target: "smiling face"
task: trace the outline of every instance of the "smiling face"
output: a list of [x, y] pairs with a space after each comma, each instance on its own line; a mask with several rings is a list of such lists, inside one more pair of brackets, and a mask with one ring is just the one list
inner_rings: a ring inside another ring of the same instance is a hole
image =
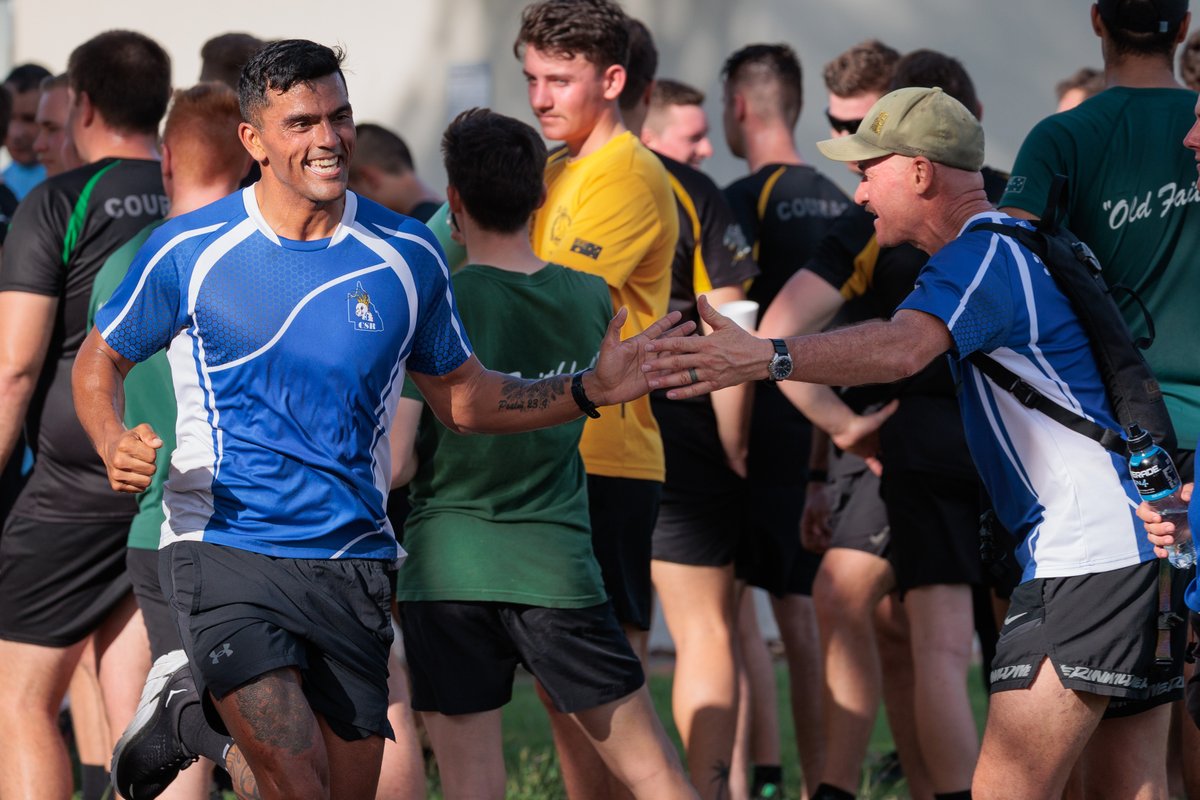
[[[523, 70], [527, 83], [530, 106], [539, 122], [543, 136], [549, 140], [566, 142], [573, 153], [586, 140], [605, 112], [617, 98], [623, 85], [623, 67], [615, 66], [602, 71], [580, 54], [569, 57], [541, 51], [532, 46], [526, 46], [523, 56]], [[620, 71], [622, 78], [617, 87], [613, 72]]]
[[268, 101], [255, 123], [243, 123], [241, 128], [242, 139], [253, 158], [262, 165], [264, 189], [289, 202], [319, 207], [339, 200], [345, 195], [355, 140], [355, 127], [345, 84], [339, 75], [332, 74], [307, 82], [297, 82], [288, 92], [267, 91]]
[[854, 196], [854, 201], [876, 216], [875, 227], [878, 244], [885, 247], [895, 246], [912, 240], [911, 218], [916, 204], [908, 178], [913, 159], [898, 155], [890, 155], [856, 164], [863, 174]]

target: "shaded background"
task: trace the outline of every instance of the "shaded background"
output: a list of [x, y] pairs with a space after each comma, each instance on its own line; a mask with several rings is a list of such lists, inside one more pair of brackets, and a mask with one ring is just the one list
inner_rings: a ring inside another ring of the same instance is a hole
[[[346, 0], [342, 2], [213, 0], [196, 4], [167, 0], [0, 0], [0, 70], [32, 60], [60, 73], [73, 46], [108, 28], [133, 28], [162, 42], [173, 58], [175, 84], [189, 86], [199, 74], [201, 44], [218, 33], [243, 30], [263, 38], [302, 37], [345, 47], [347, 78], [357, 120], [379, 122], [399, 131], [412, 148], [419, 172], [440, 190], [445, 185], [438, 146], [443, 126], [464, 106], [482, 104], [532, 123], [520, 67], [511, 50], [524, 0]], [[751, 42], [786, 42], [796, 49], [804, 69], [805, 104], [796, 136], [802, 155], [849, 190], [852, 181], [845, 169], [820, 157], [812, 143], [829, 135], [824, 119], [825, 91], [821, 75], [824, 64], [854, 43], [875, 36], [901, 52], [923, 47], [938, 49], [961, 60], [971, 74], [984, 107], [988, 164], [1007, 171], [1023, 138], [1034, 123], [1055, 109], [1054, 84], [1083, 65], [1101, 66], [1099, 42], [1090, 29], [1087, 0], [839, 0], [825, 3], [803, 0], [623, 0], [624, 8], [652, 28], [660, 54], [660, 76], [676, 78], [706, 90], [716, 155], [705, 168], [722, 185], [744, 174], [744, 165], [729, 155], [720, 128], [719, 69], [726, 55]]]

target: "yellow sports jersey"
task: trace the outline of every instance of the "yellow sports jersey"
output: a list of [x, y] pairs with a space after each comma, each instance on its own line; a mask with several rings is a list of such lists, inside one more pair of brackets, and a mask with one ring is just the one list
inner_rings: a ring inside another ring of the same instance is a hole
[[[600, 276], [607, 282], [615, 309], [627, 305], [630, 315], [622, 331], [623, 337], [633, 336], [667, 313], [670, 291], [671, 267], [678, 230], [678, 217], [667, 173], [659, 160], [629, 132], [624, 132], [585, 157], [572, 161], [564, 148], [551, 155], [544, 170], [548, 193], [544, 206], [535, 214], [532, 235], [533, 247], [539, 258]], [[586, 421], [581, 449], [588, 474], [662, 481], [666, 475], [661, 437], [647, 396], [632, 402], [603, 410], [600, 418]]]

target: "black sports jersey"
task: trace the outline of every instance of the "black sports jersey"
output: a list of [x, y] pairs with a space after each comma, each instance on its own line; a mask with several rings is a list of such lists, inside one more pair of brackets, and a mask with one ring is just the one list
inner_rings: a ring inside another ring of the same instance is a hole
[[[752, 245], [752, 253], [761, 273], [747, 292], [748, 298], [760, 303], [760, 318], [787, 280], [810, 258], [832, 222], [852, 204], [837, 186], [809, 165], [768, 165], [725, 188], [730, 206]], [[756, 387], [751, 427], [748, 465], [751, 481], [759, 485], [796, 486], [806, 482], [811, 425], [770, 382], [762, 381]]]
[[73, 405], [70, 381], [73, 360], [85, 336], [88, 305], [95, 275], [113, 252], [152, 221], [161, 218], [167, 209], [158, 162], [108, 158], [57, 176], [37, 185], [17, 208], [4, 249], [0, 291], [21, 291], [59, 298], [45, 362], [26, 417], [26, 435], [37, 456], [34, 469], [11, 513], [52, 522], [119, 520], [131, 518], [137, 509], [132, 497], [112, 492], [102, 463], [78, 421]]
[[671, 293], [668, 310], [680, 310], [683, 320], [699, 321], [696, 305], [696, 295], [714, 288], [738, 285], [757, 276], [760, 271], [751, 256], [751, 248], [742, 229], [717, 185], [705, 173], [657, 153], [667, 170], [679, 214], [679, 233], [672, 265]]
[[18, 204], [18, 199], [7, 186], [0, 184], [0, 247], [4, 244], [9, 224]]

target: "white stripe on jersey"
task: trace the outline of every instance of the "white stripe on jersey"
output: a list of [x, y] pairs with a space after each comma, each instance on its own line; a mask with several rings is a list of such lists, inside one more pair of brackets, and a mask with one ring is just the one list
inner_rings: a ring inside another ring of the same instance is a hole
[[403, 286], [408, 305], [408, 329], [399, 352], [406, 352], [416, 329], [418, 313], [418, 295], [412, 270], [402, 255], [373, 232], [357, 221], [349, 227], [349, 233], [383, 260], [394, 272]]
[[125, 318], [144, 286], [152, 270], [167, 253], [176, 246], [187, 239], [208, 234], [222, 227], [224, 223], [220, 223], [205, 227], [182, 232], [174, 237], [159, 249], [150, 260], [140, 276], [135, 288], [126, 304], [106, 329], [100, 333], [105, 340], [109, 335]]
[[[1027, 312], [1030, 322], [1029, 347], [1034, 357], [1067, 403], [1069, 409], [1090, 419], [1094, 419], [1085, 413], [1082, 406], [1073, 394], [1065, 381], [1061, 379], [1038, 345], [1039, 337], [1038, 314], [1032, 284], [1028, 261], [1025, 257], [1024, 252], [1011, 237], [1004, 237], [1017, 265], [1025, 299]], [[1042, 392], [1046, 394], [1046, 387], [1039, 387]]]
[[952, 332], [957, 321], [966, 308], [972, 295], [983, 279], [994, 257], [997, 245], [997, 237], [993, 235], [986, 255], [980, 264], [971, 282], [964, 293], [957, 308], [950, 318], [946, 328]]
[[269, 350], [282, 338], [302, 309], [317, 296], [328, 289], [352, 279], [368, 274], [389, 268], [388, 264], [379, 264], [350, 272], [329, 280], [307, 293], [293, 308], [283, 323], [270, 340], [252, 353], [232, 361], [210, 368], [210, 372], [216, 373], [236, 367], [260, 356]]
[[[453, 307], [453, 298], [450, 273], [438, 250], [425, 239], [418, 236], [377, 226], [384, 233], [415, 242], [419, 244], [432, 254], [439, 265], [446, 279], [446, 298], [447, 304]], [[460, 343], [464, 352], [470, 353], [471, 349], [467, 344], [456, 318], [451, 313], [450, 320], [453, 328], [460, 339]]]
[[205, 392], [192, 351], [193, 337], [184, 329], [177, 334], [166, 351], [170, 366], [178, 411], [176, 427], [176, 448], [171, 458], [170, 474], [164, 488], [164, 509], [168, 516], [161, 529], [160, 548], [182, 539], [199, 541], [214, 511], [212, 487], [217, 465], [217, 455], [213, 445], [213, 431], [204, 404]]

